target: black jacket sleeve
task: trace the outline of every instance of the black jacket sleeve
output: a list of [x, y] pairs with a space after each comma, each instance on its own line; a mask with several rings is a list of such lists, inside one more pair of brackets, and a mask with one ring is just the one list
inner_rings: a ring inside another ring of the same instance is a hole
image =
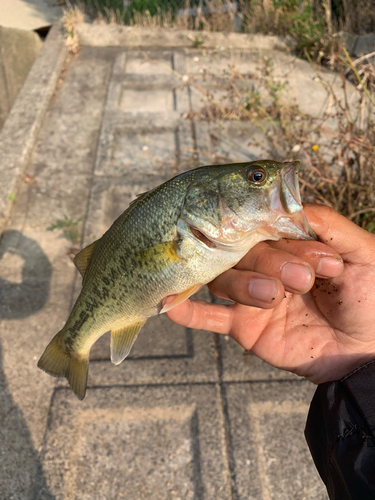
[[305, 432], [306, 439], [318, 471], [327, 488], [328, 493], [331, 500], [375, 500], [375, 360], [360, 367], [340, 381], [326, 383], [318, 386], [310, 407]]

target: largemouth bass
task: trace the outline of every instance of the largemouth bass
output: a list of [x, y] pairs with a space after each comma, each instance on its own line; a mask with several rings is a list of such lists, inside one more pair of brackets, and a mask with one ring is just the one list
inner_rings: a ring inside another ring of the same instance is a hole
[[[150, 191], [138, 196], [102, 237], [77, 254], [74, 261], [83, 278], [82, 290], [63, 329], [55, 335], [38, 362], [40, 368], [53, 376], [65, 376], [77, 397], [83, 399], [86, 391], [90, 350], [95, 341], [107, 331], [111, 331], [111, 361], [118, 365], [128, 354], [141, 328], [149, 317], [169, 310], [186, 299], [220, 274], [232, 267], [257, 243], [264, 240], [277, 240], [284, 237], [295, 239], [316, 239], [303, 212], [298, 183], [299, 162], [278, 163], [267, 159], [254, 162], [200, 167], [181, 174]], [[176, 296], [172, 302], [163, 308], [163, 300], [170, 295]]]

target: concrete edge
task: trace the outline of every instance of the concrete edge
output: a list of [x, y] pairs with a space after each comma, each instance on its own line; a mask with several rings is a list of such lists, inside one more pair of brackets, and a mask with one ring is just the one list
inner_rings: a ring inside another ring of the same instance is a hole
[[61, 23], [56, 23], [50, 31], [6, 120], [0, 134], [0, 235], [4, 231], [13, 203], [10, 197], [14, 199], [17, 195], [19, 184], [27, 165], [41, 126], [49, 103], [54, 91], [67, 51]]
[[295, 49], [296, 43], [292, 37], [282, 37], [253, 34], [226, 33], [171, 29], [163, 28], [148, 28], [134, 27], [112, 24], [103, 25], [83, 23], [75, 26], [80, 46], [102, 47], [106, 46], [135, 48], [193, 48], [195, 40], [199, 41], [199, 48], [212, 49], [231, 49], [254, 50], [280, 50], [289, 52]]

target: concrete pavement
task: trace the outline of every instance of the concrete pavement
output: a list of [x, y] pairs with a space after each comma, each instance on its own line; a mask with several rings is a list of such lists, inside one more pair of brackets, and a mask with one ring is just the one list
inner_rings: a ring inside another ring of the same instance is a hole
[[[92, 349], [87, 399], [78, 402], [63, 379], [58, 381], [37, 369], [36, 363], [45, 346], [64, 323], [81, 284], [71, 258], [78, 249], [98, 238], [136, 195], [185, 170], [200, 164], [252, 159], [271, 155], [263, 131], [246, 122], [224, 120], [209, 122], [186, 118], [187, 114], [204, 106], [198, 87], [220, 95], [220, 84], [209, 73], [226, 79], [224, 70], [234, 65], [249, 80], [264, 56], [273, 59], [276, 73], [289, 68], [284, 78], [294, 86], [294, 97], [307, 107], [302, 94], [315, 91], [313, 113], [326, 101], [318, 83], [306, 75], [309, 66], [285, 52], [261, 49], [198, 50], [187, 47], [95, 47], [86, 40], [78, 55], [66, 56], [43, 115], [28, 136], [32, 143], [22, 163], [25, 175], [18, 174], [18, 189], [7, 216], [0, 245], [0, 398], [3, 403], [0, 407], [0, 498], [30, 500], [104, 499], [317, 500], [327, 500], [325, 489], [314, 467], [302, 434], [314, 386], [300, 378], [273, 368], [246, 352], [230, 339], [173, 325], [165, 315], [148, 320], [129, 358], [117, 367], [109, 362], [109, 336], [105, 335]], [[58, 231], [46, 230], [65, 216], [78, 223], [79, 237], [67, 239]], [[23, 116], [13, 110], [0, 137], [0, 146], [10, 143], [11, 130]], [[64, 53], [56, 38], [50, 56], [50, 64]], [[198, 297], [209, 301], [216, 300], [204, 288]], [[27, 110], [19, 100], [15, 105], [33, 115], [32, 103]], [[333, 83], [336, 76], [327, 74]]]

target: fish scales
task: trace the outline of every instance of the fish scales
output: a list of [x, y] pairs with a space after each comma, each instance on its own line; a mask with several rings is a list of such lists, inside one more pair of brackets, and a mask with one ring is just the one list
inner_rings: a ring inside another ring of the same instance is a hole
[[[284, 237], [299, 239], [312, 239], [314, 235], [303, 213], [298, 184], [298, 162], [281, 163], [269, 160], [246, 163], [208, 166], [188, 171], [139, 196], [115, 222], [103, 236], [76, 256], [75, 262], [83, 277], [82, 289], [65, 326], [51, 341], [39, 361], [38, 366], [54, 376], [65, 376], [77, 396], [82, 399], [86, 392], [89, 351], [94, 342], [107, 331], [111, 330], [111, 359], [116, 365], [126, 357], [140, 329], [147, 318], [170, 309], [184, 300], [218, 275], [233, 266], [259, 241]], [[163, 308], [163, 300], [172, 294], [175, 299]]]

